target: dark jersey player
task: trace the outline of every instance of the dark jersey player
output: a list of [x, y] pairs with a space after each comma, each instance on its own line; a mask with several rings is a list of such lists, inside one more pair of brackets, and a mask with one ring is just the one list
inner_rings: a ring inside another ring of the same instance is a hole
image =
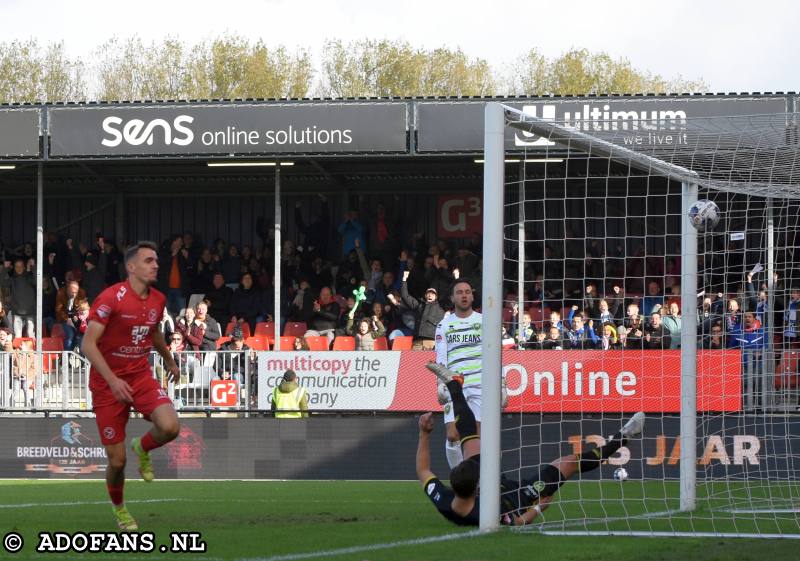
[[[429, 435], [433, 428], [432, 413], [421, 415], [419, 422], [419, 441], [416, 460], [417, 475], [423, 486], [424, 491], [440, 514], [456, 524], [474, 526], [479, 524], [479, 507], [478, 486], [480, 475], [480, 441], [474, 416], [465, 399], [457, 374], [436, 363], [430, 363], [426, 366], [446, 384], [452, 398], [458, 432], [460, 433], [464, 460], [451, 470], [450, 477], [451, 489], [443, 484], [430, 470]], [[541, 466], [534, 477], [516, 481], [502, 477], [501, 482], [501, 523], [509, 525], [523, 525], [531, 522], [546, 509], [561, 486], [574, 475], [596, 469], [622, 446], [627, 443], [627, 438], [641, 434], [645, 418], [644, 413], [636, 413], [604, 446], [561, 457], [547, 465]]]
[[100, 436], [108, 457], [106, 481], [118, 527], [123, 531], [138, 530], [136, 522], [124, 506], [123, 495], [124, 481], [126, 425], [132, 408], [154, 424], [143, 437], [132, 439], [132, 449], [139, 456], [141, 477], [147, 482], [154, 478], [149, 452], [176, 438], [179, 433], [179, 421], [171, 400], [154, 376], [148, 360], [153, 347], [161, 355], [172, 380], [178, 381], [179, 370], [158, 327], [165, 307], [166, 296], [151, 287], [157, 280], [158, 263], [155, 243], [141, 241], [126, 251], [124, 259], [129, 280], [110, 286], [96, 298], [90, 311], [88, 327], [82, 342], [82, 350], [92, 365], [89, 386]]

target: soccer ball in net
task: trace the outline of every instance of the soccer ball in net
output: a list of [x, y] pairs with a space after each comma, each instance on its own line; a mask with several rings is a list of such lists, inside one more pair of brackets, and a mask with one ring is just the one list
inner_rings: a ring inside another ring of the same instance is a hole
[[625, 481], [628, 477], [628, 473], [626, 469], [622, 467], [618, 467], [620, 468], [615, 469], [613, 473], [613, 479], [617, 481]]
[[702, 232], [712, 230], [719, 223], [720, 217], [720, 209], [716, 203], [707, 199], [700, 199], [691, 206], [688, 212], [689, 218], [692, 224], [697, 230]]

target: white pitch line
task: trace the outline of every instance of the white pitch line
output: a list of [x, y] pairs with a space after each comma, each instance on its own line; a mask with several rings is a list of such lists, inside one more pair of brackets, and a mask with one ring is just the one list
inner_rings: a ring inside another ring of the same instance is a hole
[[[537, 530], [546, 534], [551, 532], [550, 528], [566, 528], [575, 527], [583, 525], [591, 525], [628, 520], [641, 520], [671, 515], [681, 513], [677, 510], [668, 510], [629, 516], [624, 516], [594, 520], [590, 521], [582, 520], [569, 520], [560, 522], [556, 521], [552, 522], [544, 522], [538, 526], [528, 526], [529, 530]], [[522, 527], [517, 531], [524, 531]]]
[[[98, 505], [110, 504], [108, 500], [104, 500], [102, 501], [61, 502], [55, 503], [30, 503], [8, 504], [0, 504], [0, 509], [28, 508], [60, 506], [75, 506]], [[166, 499], [152, 499], [132, 500], [126, 501], [126, 504], [137, 503], [151, 503], [174, 502], [182, 501], [184, 499], [171, 498]]]
[[406, 540], [366, 545], [304, 553], [282, 555], [263, 558], [250, 558], [239, 560], [242, 561], [294, 561], [304, 559], [308, 559], [350, 554], [408, 546], [421, 545], [477, 536], [481, 533], [478, 529], [466, 532]]
[[544, 533], [545, 535], [556, 536], [616, 536], [639, 537], [652, 537], [656, 538], [671, 537], [702, 538], [756, 538], [763, 539], [800, 539], [800, 535], [796, 534], [777, 534], [773, 533], [769, 534], [745, 533], [707, 532], [689, 532], [667, 531], [662, 532], [656, 531], [651, 532], [641, 531], [548, 531]]
[[725, 512], [733, 514], [787, 514], [800, 513], [800, 508], [787, 508], [781, 509], [771, 508], [759, 509], [755, 508], [751, 509], [734, 509], [725, 508], [717, 510], [720, 512]]
[[[257, 503], [268, 504], [285, 503], [284, 499], [236, 499], [171, 498], [167, 499], [157, 499], [127, 500], [126, 504], [145, 503], [174, 502], [205, 503]], [[53, 503], [31, 503], [9, 504], [0, 504], [0, 509], [45, 507], [58, 506], [70, 506], [101, 505], [109, 503], [105, 501], [65, 502]], [[406, 504], [403, 501], [359, 500], [357, 501], [345, 501], [349, 504]], [[304, 502], [316, 504], [325, 504], [334, 503], [341, 504], [342, 501], [337, 499], [330, 499], [326, 500], [320, 499], [312, 499]]]
[[[168, 556], [160, 555], [154, 556], [132, 557], [125, 555], [125, 561], [163, 561], [174, 560], [176, 556]], [[89, 555], [78, 555], [72, 554], [68, 559], [75, 560], [85, 560], [89, 561], [98, 559], [98, 555], [97, 553]], [[192, 556], [190, 561], [223, 561], [223, 559], [219, 557], [196, 557]], [[33, 553], [30, 559], [53, 559], [52, 553]]]

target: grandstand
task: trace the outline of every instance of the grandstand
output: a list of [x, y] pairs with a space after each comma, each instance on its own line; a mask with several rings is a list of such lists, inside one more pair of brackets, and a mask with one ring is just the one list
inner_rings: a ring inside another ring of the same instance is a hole
[[[161, 277], [170, 316], [162, 325], [181, 370], [181, 380], [168, 384], [162, 360], [154, 354], [153, 367], [182, 415], [182, 436], [156, 459], [156, 470], [162, 479], [412, 480], [416, 413], [438, 409], [435, 380], [422, 367], [433, 355], [424, 318], [450, 310], [449, 287], [458, 276], [482, 283], [483, 110], [487, 99], [380, 99], [184, 102], [0, 107], [0, 179], [3, 214], [0, 231], [7, 282], [0, 281], [9, 344], [0, 351], [0, 412], [6, 429], [0, 437], [0, 476], [5, 478], [102, 479], [103, 459], [91, 412], [87, 362], [78, 349], [81, 319], [57, 306], [74, 280], [90, 302], [98, 287], [117, 282], [124, 246], [144, 238], [158, 242], [165, 274], [177, 263], [178, 277]], [[564, 184], [555, 201], [528, 203], [521, 237], [506, 236], [503, 294], [504, 363], [514, 364], [512, 406], [521, 427], [542, 424], [546, 441], [582, 436], [578, 414], [600, 413], [625, 385], [626, 379], [585, 379], [591, 405], [569, 410], [516, 397], [567, 391], [557, 377], [538, 382], [521, 374], [537, 370], [547, 350], [555, 372], [573, 349], [677, 355], [679, 345], [635, 343], [609, 349], [599, 328], [594, 337], [570, 342], [562, 330], [550, 340], [548, 329], [569, 322], [605, 296], [614, 325], [623, 325], [630, 305], [647, 314], [653, 303], [679, 299], [680, 185], [637, 174], [617, 162], [588, 160], [579, 167], [558, 158], [558, 147], [519, 135], [527, 159], [548, 158], [537, 166], [511, 161], [506, 168], [506, 183]], [[569, 98], [574, 115], [590, 127], [628, 100], [650, 104], [657, 120], [684, 113], [693, 117], [791, 113], [797, 108], [795, 94]], [[799, 408], [796, 357], [773, 382], [770, 404], [752, 384], [721, 398], [719, 409], [786, 414], [791, 425]], [[739, 298], [742, 278], [760, 258], [756, 242], [737, 252], [711, 251], [708, 283], [724, 295], [709, 303], [708, 313], [723, 318], [722, 301]], [[282, 421], [270, 417], [272, 391], [287, 368], [295, 370], [310, 395], [308, 420]], [[565, 98], [503, 98], [502, 103], [544, 117]], [[779, 251], [787, 287], [798, 280], [798, 241], [785, 237]], [[219, 328], [217, 334], [192, 332], [192, 309], [203, 300]], [[35, 306], [19, 310], [10, 284], [26, 278], [35, 282]], [[734, 347], [732, 333], [709, 324], [701, 343], [723, 350]], [[750, 209], [742, 197], [726, 199], [728, 215], [744, 222]], [[673, 476], [676, 469], [663, 447], [651, 451], [662, 473]], [[658, 437], [673, 445], [679, 434], [678, 422], [665, 421]], [[678, 412], [677, 402], [659, 399], [650, 411], [668, 416]], [[502, 450], [519, 447], [520, 432], [504, 432]], [[359, 303], [351, 326], [346, 321], [362, 284], [367, 300]], [[433, 471], [447, 473], [444, 454], [433, 454]], [[505, 223], [516, 224], [518, 208], [508, 205]], [[40, 455], [50, 447], [68, 450], [65, 457]], [[567, 179], [581, 176], [583, 184], [567, 193]], [[543, 191], [524, 195], [528, 202], [545, 199]], [[728, 467], [721, 453], [708, 460]], [[607, 216], [614, 205], [622, 209], [618, 218]], [[598, 416], [591, 430], [607, 429]], [[593, 179], [603, 184], [602, 193], [593, 192]], [[518, 259], [521, 243], [529, 258]]]

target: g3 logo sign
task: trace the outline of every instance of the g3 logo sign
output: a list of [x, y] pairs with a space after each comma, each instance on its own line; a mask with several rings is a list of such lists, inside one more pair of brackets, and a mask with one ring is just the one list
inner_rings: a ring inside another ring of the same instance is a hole
[[445, 196], [439, 198], [439, 206], [438, 237], [466, 237], [482, 230], [482, 217], [481, 198], [480, 194], [472, 195], [468, 194], [460, 196]]
[[162, 129], [165, 145], [171, 145], [188, 146], [194, 139], [194, 132], [185, 125], [193, 122], [194, 118], [188, 115], [178, 115], [171, 124], [163, 119], [159, 118], [146, 122], [140, 119], [132, 119], [126, 122], [122, 118], [115, 116], [110, 116], [104, 119], [102, 123], [103, 131], [109, 135], [101, 140], [102, 145], [109, 147], [118, 147], [124, 140], [128, 145], [136, 146], [144, 144], [153, 145], [155, 129]]

